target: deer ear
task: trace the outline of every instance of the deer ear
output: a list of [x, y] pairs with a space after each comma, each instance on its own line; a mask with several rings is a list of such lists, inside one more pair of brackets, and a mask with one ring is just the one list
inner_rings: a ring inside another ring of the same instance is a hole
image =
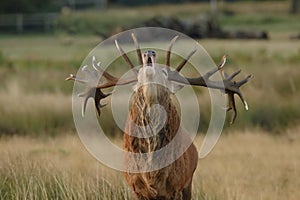
[[182, 84], [176, 83], [178, 82], [169, 81], [167, 85], [168, 88], [172, 94], [174, 94], [178, 91], [184, 87], [184, 85]]

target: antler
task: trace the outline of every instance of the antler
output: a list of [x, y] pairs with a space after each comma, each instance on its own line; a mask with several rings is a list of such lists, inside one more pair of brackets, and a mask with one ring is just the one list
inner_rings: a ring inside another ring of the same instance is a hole
[[[72, 74], [65, 80], [72, 80], [77, 81], [81, 83], [86, 84], [86, 91], [77, 96], [84, 98], [83, 102], [82, 113], [83, 117], [85, 112], [88, 99], [93, 97], [98, 116], [100, 116], [101, 112], [101, 108], [108, 104], [101, 104], [101, 100], [112, 94], [110, 93], [104, 94], [101, 89], [112, 87], [118, 85], [124, 85], [132, 83], [137, 81], [137, 77], [135, 76], [127, 79], [119, 79], [110, 74], [104, 70], [100, 66], [100, 62], [97, 62], [94, 56], [92, 60], [93, 71], [91, 71], [85, 66], [81, 69], [87, 77], [86, 79], [80, 78]], [[115, 40], [115, 44], [121, 55], [132, 70], [135, 67], [127, 55], [124, 51], [119, 45], [117, 40]], [[143, 64], [141, 51], [137, 40], [134, 34], [132, 32], [131, 36], [134, 42], [140, 65]], [[98, 82], [98, 77], [100, 77], [102, 76], [106, 79], [106, 83], [97, 86]], [[136, 76], [138, 71], [134, 70]]]
[[[166, 66], [169, 67], [170, 67], [170, 63], [171, 51], [174, 44], [179, 36], [178, 35], [174, 37], [171, 41], [168, 47], [166, 58]], [[177, 72], [181, 71], [181, 70], [192, 56], [194, 55], [197, 50], [196, 48], [192, 50], [184, 60], [180, 63], [176, 69]]]
[[233, 124], [235, 120], [237, 115], [234, 94], [238, 95], [242, 101], [244, 105], [246, 110], [248, 110], [248, 104], [244, 99], [242, 94], [239, 88], [250, 80], [254, 76], [249, 75], [244, 79], [238, 82], [231, 80], [241, 72], [241, 69], [235, 72], [229, 76], [224, 72], [222, 74], [223, 81], [211, 81], [210, 78], [212, 75], [223, 68], [227, 60], [226, 55], [223, 56], [219, 65], [215, 68], [211, 70], [204, 75], [196, 78], [188, 78], [182, 77], [179, 73], [188, 61], [197, 50], [197, 49], [192, 50], [188, 55], [178, 66], [175, 71], [171, 71], [170, 66], [170, 58], [171, 50], [178, 36], [175, 36], [171, 41], [168, 47], [166, 62], [168, 73], [168, 80], [175, 81], [180, 83], [206, 87], [211, 88], [219, 89], [225, 92], [228, 96], [228, 106], [226, 111], [233, 110], [233, 114], [230, 123]]
[[139, 45], [137, 39], [133, 33], [132, 32], [131, 36], [134, 42], [135, 46], [139, 61], [139, 65], [143, 65], [143, 62], [141, 50]]
[[[101, 108], [102, 108], [108, 104], [101, 104], [101, 100], [107, 97], [113, 93], [106, 93], [108, 94], [103, 93], [101, 89], [103, 89], [111, 87], [118, 85], [123, 85], [131, 83], [137, 81], [137, 77], [136, 76], [126, 79], [119, 79], [110, 74], [104, 70], [100, 67], [100, 62], [97, 62], [95, 57], [93, 55], [92, 61], [92, 65], [94, 70], [92, 71], [87, 67], [89, 66], [84, 66], [82, 69], [86, 76], [86, 79], [78, 77], [72, 74], [67, 78], [64, 80], [72, 80], [77, 81], [86, 85], [86, 91], [82, 93], [81, 92], [78, 96], [83, 98], [82, 115], [84, 116], [86, 108], [87, 103], [88, 99], [93, 97], [98, 116], [100, 116], [101, 112]], [[102, 76], [106, 79], [106, 83], [99, 85], [97, 85], [98, 81], [98, 77], [100, 77]]]
[[233, 124], [237, 116], [236, 107], [234, 96], [234, 94], [237, 94], [240, 98], [244, 105], [246, 110], [248, 110], [248, 106], [246, 101], [244, 99], [242, 94], [240, 90], [240, 87], [249, 81], [253, 76], [249, 75], [244, 79], [238, 82], [234, 81], [232, 81], [233, 78], [238, 75], [241, 71], [242, 70], [235, 71], [232, 75], [228, 76], [225, 72], [224, 75], [223, 81], [214, 81], [210, 80], [210, 77], [215, 73], [223, 68], [226, 62], [226, 55], [224, 55], [219, 65], [215, 68], [211, 70], [204, 75], [196, 78], [186, 78], [182, 76], [177, 71], [171, 71], [169, 68], [168, 78], [169, 80], [174, 81], [185, 84], [208, 87], [209, 88], [220, 89], [221, 91], [225, 91], [225, 92], [228, 96], [228, 106], [227, 111], [232, 110], [233, 110], [233, 114], [230, 123]]
[[[130, 67], [130, 68], [135, 70], [134, 71], [137, 75], [137, 70], [134, 69], [135, 66], [133, 64], [127, 55], [124, 51], [121, 46], [120, 47], [117, 40], [115, 40], [115, 44], [121, 55], [126, 62]], [[143, 63], [142, 55], [141, 50], [136, 37], [135, 36], [133, 32], [131, 35], [131, 36], [135, 45], [136, 51], [138, 56], [139, 64], [140, 65], [144, 64]]]
[[[136, 77], [137, 72], [134, 68], [135, 67], [127, 55], [124, 51], [119, 45], [117, 40], [115, 40], [115, 44], [121, 55], [124, 59], [131, 69], [134, 69], [135, 75], [136, 76], [125, 79], [120, 79], [115, 77], [104, 70], [100, 66], [100, 62], [97, 62], [95, 57], [93, 55], [92, 61], [93, 71], [89, 71], [88, 66], [83, 66], [82, 70], [85, 74], [87, 76], [86, 79], [80, 77], [76, 77], [76, 76], [72, 74], [64, 80], [72, 80], [77, 81], [81, 83], [86, 84], [86, 91], [77, 96], [84, 98], [83, 102], [82, 111], [82, 115], [84, 116], [88, 99], [93, 97], [98, 116], [100, 116], [101, 112], [101, 108], [108, 104], [101, 104], [101, 100], [112, 94], [110, 93], [106, 94], [102, 92], [102, 88], [103, 89], [111, 87], [118, 85], [124, 85], [132, 83], [137, 81], [137, 75]], [[137, 40], [133, 32], [131, 35], [135, 45], [137, 54], [138, 56], [140, 66], [143, 64], [141, 51]], [[102, 84], [103, 85], [98, 85], [98, 77], [100, 77], [102, 76], [106, 79], [106, 83]]]
[[166, 66], [169, 67], [170, 67], [170, 62], [171, 50], [175, 42], [179, 36], [178, 35], [174, 37], [171, 41], [168, 47], [166, 58]]

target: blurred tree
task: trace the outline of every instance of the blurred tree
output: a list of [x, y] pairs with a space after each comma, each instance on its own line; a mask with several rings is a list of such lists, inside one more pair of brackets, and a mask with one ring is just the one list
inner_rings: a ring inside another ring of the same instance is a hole
[[114, 3], [116, 3], [128, 6], [148, 5], [151, 5], [165, 3], [175, 3], [192, 2], [208, 2], [211, 0], [137, 0], [109, 0], [109, 2]]
[[44, 1], [38, 0], [7, 0], [9, 1], [4, 0], [0, 2], [0, 13], [23, 13], [46, 12], [59, 11], [60, 9], [60, 5], [64, 5], [63, 4], [65, 0], [42, 0]]
[[7, 0], [1, 0], [0, 3], [0, 14], [7, 13], [32, 13], [53, 12], [58, 12], [65, 6], [69, 7], [73, 9], [78, 9], [95, 7], [98, 8], [106, 8], [107, 6], [108, 0]]
[[299, 9], [300, 5], [300, 1], [298, 0], [292, 0], [291, 3], [290, 9], [290, 13], [294, 14], [298, 13], [300, 8]]

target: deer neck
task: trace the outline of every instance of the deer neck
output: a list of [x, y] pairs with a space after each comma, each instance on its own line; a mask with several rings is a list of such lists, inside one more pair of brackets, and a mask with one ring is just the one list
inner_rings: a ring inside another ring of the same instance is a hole
[[[172, 101], [168, 90], [159, 85], [154, 98], [145, 96], [145, 91], [142, 87], [140, 90], [136, 91], [132, 98], [131, 106], [126, 131], [129, 136], [132, 143], [134, 143], [133, 147], [130, 147], [129, 151], [135, 152], [139, 152], [143, 153], [150, 152], [157, 150], [168, 144], [176, 134], [179, 127], [180, 120], [175, 106]], [[149, 98], [151, 100], [149, 103]]]

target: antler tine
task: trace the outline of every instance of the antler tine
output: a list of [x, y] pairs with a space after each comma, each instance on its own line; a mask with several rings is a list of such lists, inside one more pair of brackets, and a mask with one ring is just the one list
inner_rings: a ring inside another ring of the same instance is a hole
[[249, 109], [248, 106], [247, 102], [245, 101], [243, 96], [241, 92], [239, 92], [237, 93], [241, 100], [244, 105], [245, 109], [248, 110]]
[[84, 72], [86, 78], [90, 80], [87, 81], [91, 82], [93, 81], [95, 85], [98, 81], [98, 75], [97, 71], [93, 70], [92, 71], [89, 67], [88, 69], [88, 65], [86, 65], [82, 67], [81, 70], [83, 72]]
[[[205, 74], [203, 77], [207, 79], [209, 78], [215, 73], [223, 68], [227, 60], [227, 59], [226, 55], [224, 55], [221, 60], [219, 64], [216, 68], [214, 68]], [[224, 71], [222, 75], [224, 79], [224, 77], [227, 77], [227, 75]]]
[[[83, 117], [85, 114], [87, 102], [88, 102], [89, 98], [93, 98], [95, 94], [95, 89], [93, 88], [94, 89], [89, 88], [91, 89], [87, 89], [85, 92], [78, 94], [78, 97], [82, 97], [83, 99], [83, 103], [81, 113]], [[96, 101], [95, 102], [96, 104]]]
[[242, 69], [238, 70], [229, 76], [228, 76], [224, 79], [231, 80], [241, 72], [241, 70]]
[[253, 75], [248, 75], [246, 78], [238, 82], [237, 83], [238, 86], [241, 86], [248, 82], [248, 81], [254, 77]]
[[[233, 110], [233, 112], [230, 124], [233, 124], [236, 118], [237, 114], [235, 101], [234, 97], [234, 93], [233, 92], [229, 92], [227, 93], [228, 97], [228, 107], [227, 111]], [[235, 93], [237, 93], [243, 104], [246, 110], [250, 109], [249, 108], [247, 102], [245, 101], [243, 96], [241, 92], [239, 90]]]
[[137, 77], [135, 76], [131, 78], [127, 79], [121, 79], [121, 80], [115, 77], [104, 70], [100, 67], [99, 62], [98, 64], [95, 57], [93, 57], [93, 67], [102, 74], [107, 81], [107, 82], [101, 85], [95, 87], [98, 89], [102, 89], [107, 88], [118, 85], [123, 85], [131, 83], [137, 81]]
[[[87, 97], [83, 99], [83, 103], [81, 113], [84, 118], [85, 115], [86, 107], [88, 100], [90, 97]], [[84, 97], [86, 95], [83, 94], [81, 94], [77, 96], [81, 97]]]
[[174, 37], [170, 42], [170, 43], [168, 47], [166, 59], [166, 66], [169, 67], [170, 67], [170, 61], [171, 51], [173, 46], [175, 42], [179, 36], [178, 35]]
[[87, 92], [81, 93], [77, 96], [84, 98], [83, 100], [82, 111], [82, 116], [86, 115], [85, 114], [87, 102], [88, 102], [89, 98], [93, 98], [94, 100], [95, 107], [97, 111], [98, 116], [100, 116], [101, 113], [100, 108], [101, 108], [108, 104], [101, 104], [101, 100], [112, 94], [113, 93], [110, 93], [104, 94], [100, 89], [96, 88], [90, 88], [85, 91]]
[[107, 105], [107, 103], [103, 104], [100, 103], [101, 99], [107, 98], [106, 97], [111, 95], [113, 93], [109, 93], [105, 94], [98, 88], [97, 87], [95, 94], [95, 101], [94, 101], [98, 116], [100, 116], [101, 113], [100, 109]]
[[195, 49], [191, 51], [185, 59], [180, 63], [176, 69], [179, 73], [181, 70], [192, 56], [194, 55], [197, 50], [196, 47]]
[[222, 71], [221, 70], [221, 75], [223, 80], [228, 78], [228, 74], [226, 72]]
[[143, 62], [141, 50], [139, 44], [135, 35], [134, 34], [133, 32], [131, 35], [131, 36], [134, 42], [135, 46], [139, 61], [139, 65], [143, 65]]
[[236, 103], [235, 105], [234, 93], [228, 93], [228, 106], [227, 111], [233, 110], [233, 112], [231, 118], [230, 124], [232, 125], [234, 123], [237, 116]]
[[[248, 75], [246, 78], [236, 83], [237, 86], [240, 87], [244, 84], [248, 82], [249, 80], [253, 78], [253, 75]], [[246, 110], [248, 110], [248, 105], [246, 101], [245, 101], [241, 92], [239, 90], [237, 93], [244, 105]]]
[[[66, 81], [71, 80], [75, 80], [76, 78], [76, 76], [72, 74], [70, 74], [69, 77], [65, 78]], [[83, 83], [85, 83], [84, 81]]]
[[[98, 85], [96, 88], [100, 90], [101, 89], [112, 87], [118, 85], [123, 85], [131, 83], [137, 81], [137, 79], [136, 75], [130, 78], [125, 79], [121, 79], [117, 78], [114, 76], [110, 74], [101, 68], [99, 64], [96, 60], [94, 56], [93, 59], [93, 67], [101, 73], [107, 81], [107, 82], [101, 85]], [[121, 49], [120, 52], [125, 52], [120, 48]], [[117, 42], [116, 40], [116, 44], [118, 48]], [[127, 55], [125, 54], [124, 54], [122, 55]], [[134, 72], [136, 72], [135, 70]]]
[[100, 67], [100, 62], [97, 63], [95, 56], [93, 56], [92, 61], [92, 65], [94, 69], [100, 73], [102, 73], [103, 76], [108, 80], [112, 82], [117, 82], [118, 80], [119, 79], [115, 77], [110, 74], [104, 70]]
[[222, 69], [226, 63], [227, 59], [227, 55], [225, 55], [227, 54], [223, 55], [221, 60], [217, 68], [218, 68], [218, 70]]
[[[246, 110], [250, 109], [249, 108], [248, 105], [241, 92], [239, 89], [239, 87], [246, 83], [253, 77], [252, 75], [248, 75], [246, 78], [241, 81], [237, 82], [234, 81], [234, 86], [235, 84], [237, 88], [235, 92], [227, 92], [228, 98], [228, 104], [229, 106], [227, 111], [231, 110], [232, 108], [233, 112], [230, 124], [233, 124], [236, 118], [237, 114], [235, 102], [234, 95], [236, 93], [238, 95], [242, 102]], [[239, 70], [230, 75], [229, 77], [227, 74], [225, 80], [230, 81], [242, 71], [240, 70]]]
[[132, 69], [135, 67], [130, 60], [127, 55], [124, 51], [119, 45], [117, 40], [115, 40], [115, 43], [116, 47], [119, 51], [121, 55], [130, 67]]
[[81, 83], [85, 83], [84, 84], [88, 83], [88, 81], [80, 78], [76, 77], [76, 75], [70, 74], [69, 77], [68, 77], [65, 79], [66, 81], [71, 80], [77, 81]]

